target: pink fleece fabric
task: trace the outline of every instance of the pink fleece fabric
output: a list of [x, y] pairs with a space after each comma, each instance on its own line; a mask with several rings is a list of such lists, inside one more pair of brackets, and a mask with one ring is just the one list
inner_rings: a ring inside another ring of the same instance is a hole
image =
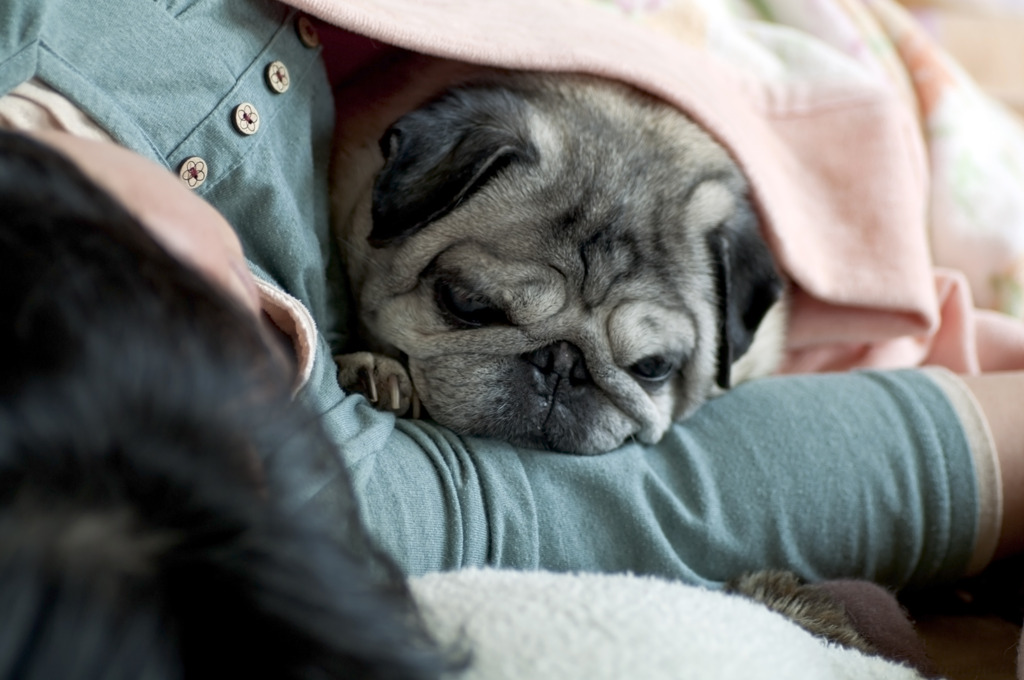
[[975, 309], [967, 280], [961, 272], [932, 266], [928, 232], [929, 164], [916, 110], [898, 90], [866, 79], [801, 81], [758, 78], [715, 55], [597, 5], [565, 0], [287, 0], [291, 4], [332, 25], [383, 43], [426, 54], [476, 64], [528, 70], [583, 72], [623, 81], [667, 100], [701, 123], [730, 150], [749, 177], [768, 241], [794, 287], [786, 372], [939, 364], [961, 373], [1024, 367], [1024, 323], [1001, 314]]

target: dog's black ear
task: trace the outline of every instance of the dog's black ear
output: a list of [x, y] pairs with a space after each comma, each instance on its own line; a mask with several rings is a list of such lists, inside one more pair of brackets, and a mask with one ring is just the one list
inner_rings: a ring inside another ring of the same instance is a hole
[[719, 319], [719, 334], [717, 382], [722, 388], [730, 387], [730, 370], [733, 363], [749, 349], [754, 335], [767, 310], [779, 299], [783, 289], [783, 281], [776, 267], [772, 253], [760, 232], [757, 218], [749, 207], [743, 206], [731, 218], [708, 234], [709, 246], [715, 261]]
[[416, 232], [445, 215], [480, 188], [492, 177], [512, 163], [536, 161], [536, 153], [526, 130], [526, 102], [509, 91], [499, 88], [476, 87], [455, 90], [430, 104], [406, 115], [391, 126], [379, 142], [387, 162], [375, 180], [372, 199], [372, 228], [368, 241], [375, 247], [382, 247]]

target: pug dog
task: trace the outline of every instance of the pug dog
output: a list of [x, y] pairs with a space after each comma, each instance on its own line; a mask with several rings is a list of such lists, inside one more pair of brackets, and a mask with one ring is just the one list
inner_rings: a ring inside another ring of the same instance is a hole
[[606, 452], [631, 439], [652, 444], [711, 397], [738, 382], [774, 371], [782, 354], [785, 284], [761, 232], [744, 174], [722, 146], [677, 108], [621, 84], [583, 75], [474, 71], [438, 96], [429, 97], [422, 78], [407, 81], [415, 92], [383, 105], [384, 94], [363, 98], [377, 103], [358, 119], [340, 119], [333, 179], [335, 229], [350, 282], [366, 351], [336, 357], [342, 387], [367, 394], [379, 407], [402, 413], [421, 402], [432, 419], [462, 434], [499, 438], [522, 446], [582, 454]]

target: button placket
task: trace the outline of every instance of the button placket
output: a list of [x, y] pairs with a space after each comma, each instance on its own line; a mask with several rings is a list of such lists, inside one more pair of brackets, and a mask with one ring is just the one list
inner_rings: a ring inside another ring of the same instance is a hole
[[[267, 131], [261, 131], [263, 115], [274, 117], [276, 109], [285, 103], [288, 97], [277, 97], [298, 87], [316, 60], [321, 44], [316, 23], [298, 12], [284, 21], [273, 41], [264, 47], [262, 56], [251, 69], [240, 75], [233, 102], [227, 101], [207, 118], [201, 127], [180, 144], [172, 153], [206, 150], [205, 156], [190, 155], [178, 164], [178, 178], [191, 189], [198, 189], [205, 183], [216, 183], [231, 174], [249, 145], [245, 140], [257, 134], [266, 135]], [[212, 177], [206, 158], [212, 159], [218, 174]], [[234, 137], [241, 146], [232, 145], [228, 137]]]

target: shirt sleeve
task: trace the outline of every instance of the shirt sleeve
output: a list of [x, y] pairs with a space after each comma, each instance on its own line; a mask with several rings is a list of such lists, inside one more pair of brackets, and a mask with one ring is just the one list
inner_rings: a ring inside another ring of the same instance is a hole
[[[432, 423], [399, 419], [374, 411], [361, 396], [344, 396], [333, 379], [333, 367], [320, 366], [321, 384], [311, 380], [307, 391], [349, 468], [366, 525], [379, 544], [410, 575], [471, 566], [654, 574], [714, 587], [745, 570], [786, 567], [812, 579], [862, 576], [894, 587], [926, 585], [958, 578], [968, 569], [979, 535], [979, 485], [971, 446], [956, 410], [941, 387], [923, 372], [910, 370], [767, 378], [744, 384], [705, 405], [693, 417], [673, 427], [657, 446], [630, 444], [604, 455], [582, 456], [519, 449], [500, 442], [458, 436]], [[335, 492], [329, 481], [309, 494], [328, 497]]]

